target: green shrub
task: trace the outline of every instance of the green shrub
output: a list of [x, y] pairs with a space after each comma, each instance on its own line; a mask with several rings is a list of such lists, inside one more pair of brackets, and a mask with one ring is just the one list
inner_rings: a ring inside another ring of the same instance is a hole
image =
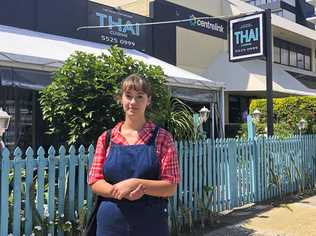
[[[302, 97], [297, 97], [277, 98], [273, 99], [274, 126], [274, 135], [282, 138], [287, 137], [298, 134], [299, 132], [297, 124], [303, 117], [307, 122], [307, 126], [305, 130], [301, 130], [303, 134], [312, 134], [316, 133], [316, 96], [300, 96]], [[257, 135], [266, 135], [266, 123], [267, 119], [266, 104], [266, 99], [255, 99], [251, 101], [249, 109], [249, 113], [252, 114], [255, 109], [259, 109], [262, 113], [259, 121], [256, 125], [256, 130]], [[238, 132], [238, 137], [247, 138], [247, 124], [243, 124]]]
[[[298, 134], [299, 130], [297, 125], [299, 121], [303, 118], [307, 121], [307, 125], [306, 129], [302, 131], [302, 133], [311, 134], [316, 133], [316, 96], [297, 96], [295, 97], [277, 98], [273, 99], [273, 104], [274, 134], [283, 137], [287, 137], [291, 135]], [[251, 101], [249, 109], [249, 113], [252, 114], [255, 109], [259, 109], [262, 113], [259, 123], [265, 126], [267, 118], [266, 99], [255, 99]]]
[[[86, 144], [94, 143], [102, 131], [111, 128], [119, 121], [123, 119], [123, 112], [119, 103], [114, 99], [120, 87], [121, 81], [129, 75], [133, 73], [139, 74], [151, 82], [153, 93], [151, 106], [147, 113], [148, 119], [152, 120], [162, 127], [170, 128], [173, 134], [182, 138], [187, 135], [190, 136], [190, 129], [193, 130], [193, 120], [189, 118], [191, 116], [190, 109], [179, 103], [170, 100], [170, 92], [165, 84], [166, 78], [160, 66], [149, 65], [125, 55], [122, 49], [114, 46], [110, 50], [110, 55], [102, 54], [98, 56], [82, 52], [76, 52], [67, 59], [62, 67], [58, 69], [54, 75], [53, 82], [47, 87], [40, 92], [40, 102], [44, 120], [46, 120], [49, 126], [49, 133], [57, 137], [59, 142], [63, 142], [67, 141], [70, 144]], [[170, 121], [166, 122], [168, 118], [177, 118], [174, 122]], [[179, 119], [184, 116], [187, 118]]]

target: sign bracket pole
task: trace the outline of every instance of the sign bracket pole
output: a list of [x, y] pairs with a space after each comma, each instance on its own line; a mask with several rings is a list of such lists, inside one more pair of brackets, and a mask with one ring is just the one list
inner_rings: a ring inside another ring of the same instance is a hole
[[272, 73], [272, 34], [271, 13], [271, 9], [266, 9], [265, 12], [266, 33], [266, 37], [265, 41], [266, 43], [266, 88], [267, 108], [267, 133], [268, 137], [273, 136], [273, 87], [272, 80], [273, 82]]

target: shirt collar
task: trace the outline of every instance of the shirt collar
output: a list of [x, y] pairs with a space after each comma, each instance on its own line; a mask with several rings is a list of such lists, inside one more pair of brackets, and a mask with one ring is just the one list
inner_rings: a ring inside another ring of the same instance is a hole
[[[151, 131], [155, 128], [155, 124], [153, 122], [149, 121], [147, 121], [138, 133], [140, 137], [144, 136], [145, 135], [149, 132], [153, 132]], [[123, 121], [121, 122], [120, 122], [114, 127], [115, 131], [118, 131], [120, 133], [122, 125], [124, 124], [124, 121]]]

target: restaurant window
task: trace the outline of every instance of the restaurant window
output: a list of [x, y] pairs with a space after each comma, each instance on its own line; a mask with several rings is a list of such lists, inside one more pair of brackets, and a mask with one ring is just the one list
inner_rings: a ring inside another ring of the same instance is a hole
[[289, 63], [289, 51], [287, 49], [281, 48], [281, 64], [288, 65]]
[[278, 1], [276, 0], [247, 0], [247, 4], [248, 3], [252, 5], [258, 6], [272, 3]]
[[35, 92], [31, 90], [27, 90], [14, 87], [1, 86], [0, 93], [1, 105], [6, 112], [11, 116], [10, 122], [8, 130], [4, 133], [4, 137], [5, 145], [11, 150], [18, 146], [24, 151], [29, 146], [33, 147], [33, 129], [35, 126], [33, 122], [35, 121], [33, 111], [33, 107]]
[[303, 69], [305, 68], [304, 61], [304, 55], [301, 53], [297, 53], [297, 67]]
[[17, 110], [19, 114], [19, 123], [17, 129], [18, 134], [17, 136], [16, 145], [25, 150], [28, 146], [32, 146], [33, 137], [32, 132], [33, 134], [32, 130], [35, 125], [34, 123], [33, 125], [33, 120], [35, 121], [33, 117], [33, 105], [34, 99], [33, 97], [35, 96], [34, 91], [30, 90], [28, 90], [20, 89], [20, 91], [19, 100], [16, 102]]
[[229, 98], [229, 123], [242, 123], [246, 122], [247, 116], [246, 118], [247, 113], [246, 115], [249, 105], [249, 99], [248, 97], [238, 96], [234, 96], [230, 95]]
[[274, 62], [279, 63], [281, 63], [280, 51], [281, 51], [279, 47], [275, 46], [274, 47]]
[[6, 146], [12, 151], [18, 146], [24, 151], [29, 147], [35, 148], [41, 145], [45, 145], [47, 140], [45, 132], [47, 129], [47, 124], [43, 121], [38, 98], [39, 98], [38, 87], [44, 88], [50, 81], [50, 73], [41, 71], [36, 71], [24, 69], [20, 69], [11, 67], [0, 67], [0, 105], [11, 117], [9, 126], [4, 135], [3, 139]]
[[[278, 38], [274, 38], [274, 62], [276, 63], [280, 63], [284, 65], [288, 65], [296, 67], [307, 70], [311, 71], [311, 49], [303, 46], [292, 43], [289, 42]], [[278, 53], [280, 49], [280, 59], [279, 61]]]
[[311, 57], [308, 55], [303, 56], [305, 57], [304, 63], [305, 65], [305, 69], [307, 70], [311, 70]]
[[291, 66], [295, 66], [296, 68], [297, 64], [297, 56], [296, 52], [291, 50], [290, 53], [290, 64]]

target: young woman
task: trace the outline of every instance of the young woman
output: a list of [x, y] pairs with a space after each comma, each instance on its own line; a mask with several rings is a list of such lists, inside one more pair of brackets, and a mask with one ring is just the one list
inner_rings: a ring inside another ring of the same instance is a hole
[[120, 101], [125, 114], [125, 120], [117, 124], [111, 131], [110, 136], [111, 140], [109, 146], [105, 145], [106, 136], [110, 133], [105, 132], [99, 137], [93, 162], [88, 180], [93, 192], [102, 197], [102, 201], [97, 212], [97, 236], [168, 236], [167, 211], [167, 198], [173, 195], [179, 180], [178, 158], [172, 136], [165, 130], [146, 120], [145, 115], [146, 108], [151, 104], [151, 91], [150, 84], [144, 79], [134, 74], [127, 77], [122, 84], [120, 96]]

